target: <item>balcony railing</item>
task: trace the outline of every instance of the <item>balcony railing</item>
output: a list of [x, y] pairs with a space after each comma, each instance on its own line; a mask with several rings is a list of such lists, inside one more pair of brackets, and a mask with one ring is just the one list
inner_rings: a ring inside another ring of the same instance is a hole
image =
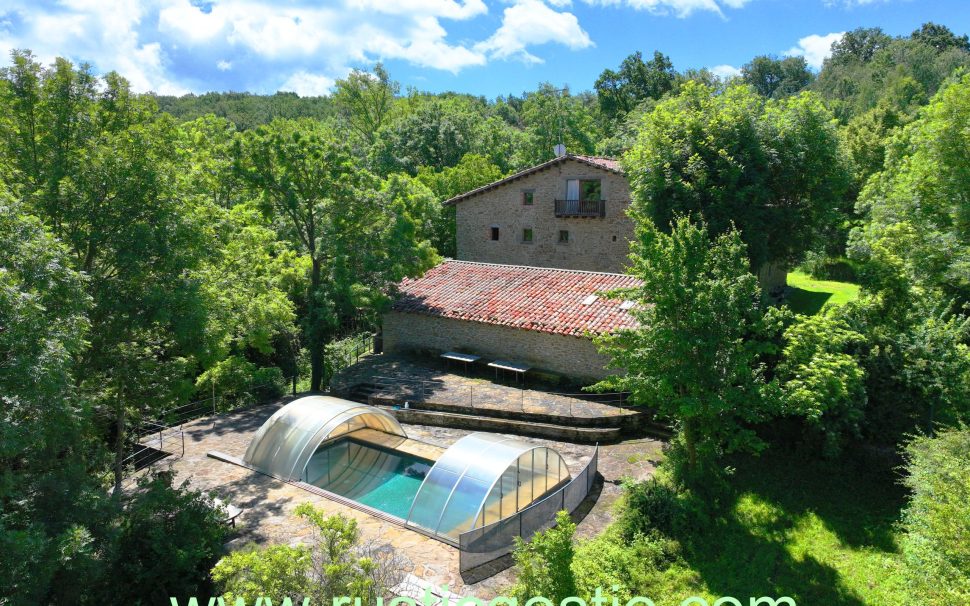
[[560, 217], [605, 217], [605, 200], [555, 200], [555, 216]]

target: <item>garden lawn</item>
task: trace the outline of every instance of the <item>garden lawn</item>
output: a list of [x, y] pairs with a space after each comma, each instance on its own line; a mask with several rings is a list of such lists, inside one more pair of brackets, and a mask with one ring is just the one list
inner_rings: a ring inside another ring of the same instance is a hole
[[795, 271], [788, 274], [787, 281], [792, 290], [787, 300], [788, 305], [794, 312], [809, 315], [817, 314], [825, 304], [840, 305], [856, 299], [859, 294], [859, 286], [853, 283], [824, 280], [816, 280], [807, 274]]
[[892, 472], [875, 470], [851, 457], [835, 463], [811, 462], [797, 456], [765, 453], [759, 458], [746, 458], [736, 462], [737, 470], [731, 481], [737, 491], [724, 516], [707, 528], [698, 528], [678, 538], [684, 548], [683, 560], [666, 571], [667, 578], [657, 584], [665, 593], [656, 604], [678, 604], [689, 595], [702, 595], [712, 604], [717, 597], [732, 596], [746, 604], [751, 596], [791, 596], [799, 606], [889, 605], [909, 603], [898, 551], [896, 523], [905, 495]]

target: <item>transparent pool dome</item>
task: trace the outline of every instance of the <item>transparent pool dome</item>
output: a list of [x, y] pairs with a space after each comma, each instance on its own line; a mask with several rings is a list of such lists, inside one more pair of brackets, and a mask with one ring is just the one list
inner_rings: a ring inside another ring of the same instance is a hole
[[246, 463], [260, 471], [285, 480], [301, 480], [311, 458], [321, 443], [358, 430], [368, 428], [403, 437], [407, 436], [398, 422], [390, 413], [372, 406], [328, 396], [308, 396], [293, 401], [282, 407], [267, 420], [257, 432], [250, 444], [244, 457]]
[[461, 533], [498, 521], [515, 513], [560, 487], [570, 479], [568, 467], [558, 451], [518, 439], [486, 433], [473, 433], [461, 439], [445, 451], [428, 473], [417, 493], [409, 513], [407, 523], [455, 542]]
[[327, 396], [309, 396], [292, 401], [275, 412], [256, 433], [243, 459], [250, 467], [283, 480], [305, 482], [397, 518], [399, 522], [455, 545], [462, 533], [506, 519], [569, 482], [571, 475], [561, 455], [551, 448], [515, 438], [487, 433], [472, 433], [458, 440], [438, 456], [436, 461], [416, 456], [406, 448], [398, 449], [403, 444], [415, 445], [389, 411], [372, 406]]

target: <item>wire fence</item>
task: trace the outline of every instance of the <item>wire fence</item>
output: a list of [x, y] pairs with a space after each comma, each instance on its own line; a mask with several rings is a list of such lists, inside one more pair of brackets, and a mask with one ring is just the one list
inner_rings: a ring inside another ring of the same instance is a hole
[[375, 343], [378, 337], [375, 333], [369, 333], [365, 332], [332, 342], [326, 347], [325, 356], [328, 375], [328, 382], [341, 371], [360, 362], [361, 358], [375, 352]]
[[585, 499], [594, 485], [598, 469], [598, 456], [599, 450], [597, 445], [590, 460], [581, 472], [569, 482], [545, 498], [504, 519], [486, 526], [462, 533], [459, 537], [459, 568], [462, 573], [468, 571], [508, 555], [514, 550], [517, 536], [530, 541], [535, 533], [555, 526], [556, 512], [563, 510], [573, 513]]
[[504, 386], [485, 384], [446, 385], [440, 381], [434, 381], [385, 376], [374, 376], [368, 378], [372, 392], [406, 402], [409, 406], [434, 403], [456, 406], [463, 406], [478, 410], [503, 410], [512, 412], [535, 413], [553, 416], [567, 416], [572, 418], [598, 416], [603, 410], [597, 410], [598, 405], [627, 408], [635, 408], [626, 404], [628, 392], [595, 393], [583, 392], [548, 392], [521, 388], [516, 391]]

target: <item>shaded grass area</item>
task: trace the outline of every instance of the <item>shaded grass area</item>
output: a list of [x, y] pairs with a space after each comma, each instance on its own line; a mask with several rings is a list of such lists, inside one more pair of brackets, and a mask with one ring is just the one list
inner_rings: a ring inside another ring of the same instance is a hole
[[701, 596], [711, 605], [720, 597], [733, 596], [746, 605], [750, 597], [792, 597], [799, 606], [844, 606], [910, 604], [903, 576], [895, 525], [906, 495], [894, 472], [850, 458], [835, 462], [812, 461], [790, 453], [765, 453], [760, 457], [735, 459], [731, 494], [716, 519], [688, 524], [669, 535], [680, 545], [678, 556], [669, 565], [633, 574], [640, 579], [635, 589], [651, 597], [658, 606], [677, 605], [690, 596]]
[[739, 460], [733, 482], [737, 498], [726, 514], [700, 541], [684, 537], [689, 543], [686, 560], [698, 572], [711, 595], [789, 595], [800, 604], [841, 605], [906, 603], [899, 599], [905, 594], [894, 528], [905, 495], [891, 470], [876, 470], [851, 458], [833, 463], [806, 461], [794, 454], [766, 454], [761, 457]]
[[860, 287], [853, 283], [824, 280], [817, 280], [806, 274], [798, 271], [789, 273], [787, 278], [789, 286], [792, 290], [787, 299], [787, 303], [791, 309], [797, 313], [812, 315], [818, 313], [825, 304], [841, 305], [858, 298]]

